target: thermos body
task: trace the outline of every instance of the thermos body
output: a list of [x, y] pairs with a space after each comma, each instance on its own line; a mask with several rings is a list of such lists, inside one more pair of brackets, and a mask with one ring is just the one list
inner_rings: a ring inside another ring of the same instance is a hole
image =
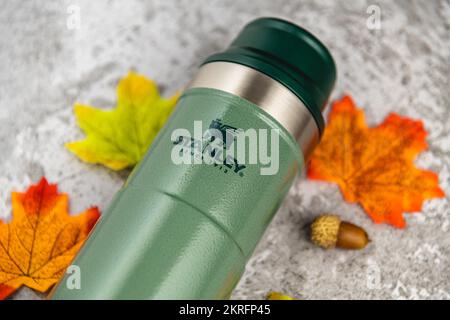
[[[230, 58], [214, 57], [201, 66], [197, 75], [180, 98], [174, 112], [153, 143], [144, 159], [139, 163], [102, 217], [72, 264], [80, 268], [81, 288], [69, 289], [65, 283], [70, 275], [63, 278], [53, 292], [52, 299], [227, 299], [243, 273], [246, 263], [296, 177], [302, 169], [307, 158], [319, 141], [323, 127], [306, 99], [301, 99], [297, 92], [268, 72], [245, 61], [236, 61], [231, 53]], [[223, 134], [223, 152], [235, 136], [243, 132], [266, 133], [262, 136], [267, 142], [267, 155], [277, 156], [276, 163], [263, 162], [244, 163], [235, 155], [227, 156], [223, 162], [205, 163], [200, 161], [206, 155], [213, 159], [217, 150], [210, 147], [216, 137], [204, 136], [208, 129], [214, 129]], [[278, 26], [301, 29], [279, 19], [259, 19], [260, 28]], [[185, 163], [177, 158], [182, 155], [198, 159], [192, 163]], [[325, 99], [319, 107], [319, 116], [331, 88], [325, 90]]]

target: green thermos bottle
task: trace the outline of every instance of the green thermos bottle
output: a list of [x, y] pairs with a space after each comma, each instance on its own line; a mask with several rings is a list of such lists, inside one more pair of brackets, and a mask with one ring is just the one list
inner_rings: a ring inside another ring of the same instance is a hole
[[174, 112], [151, 146], [146, 156], [137, 166], [101, 218], [72, 264], [80, 270], [80, 287], [67, 286], [70, 275], [64, 276], [52, 293], [53, 299], [227, 299], [243, 273], [246, 263], [296, 177], [303, 168], [306, 160], [318, 143], [324, 128], [322, 112], [335, 82], [336, 68], [330, 53], [322, 43], [307, 31], [289, 22], [274, 18], [261, 18], [248, 23], [226, 51], [211, 56], [203, 63], [195, 77], [181, 97]]

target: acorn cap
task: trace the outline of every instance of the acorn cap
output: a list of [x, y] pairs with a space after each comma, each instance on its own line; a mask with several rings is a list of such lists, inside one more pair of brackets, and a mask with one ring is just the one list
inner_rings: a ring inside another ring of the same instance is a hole
[[341, 222], [340, 217], [333, 215], [324, 215], [317, 218], [311, 225], [311, 240], [317, 245], [326, 248], [331, 248], [335, 247], [338, 239], [339, 230]]

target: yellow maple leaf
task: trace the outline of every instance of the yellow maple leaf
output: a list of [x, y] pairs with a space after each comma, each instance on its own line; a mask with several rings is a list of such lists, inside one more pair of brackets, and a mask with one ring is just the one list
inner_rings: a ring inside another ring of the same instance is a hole
[[88, 137], [82, 140], [68, 143], [64, 146], [85, 162], [102, 164], [111, 169], [118, 170], [133, 166], [139, 162], [173, 110], [179, 95], [177, 94], [167, 100], [160, 97], [156, 84], [142, 75], [131, 72], [121, 80], [117, 88], [117, 106], [111, 110], [102, 110], [86, 105], [76, 104], [74, 110], [78, 124]]
[[58, 281], [76, 254], [100, 215], [97, 208], [91, 208], [76, 216], [69, 216], [68, 211], [68, 195], [58, 193], [56, 185], [50, 185], [43, 177], [38, 184], [30, 186], [25, 193], [12, 192], [13, 217], [9, 223], [5, 223], [0, 220], [0, 299], [5, 298], [24, 285], [41, 292], [45, 292]]
[[280, 292], [269, 292], [269, 294], [267, 296], [267, 300], [298, 300], [288, 295], [284, 294]]

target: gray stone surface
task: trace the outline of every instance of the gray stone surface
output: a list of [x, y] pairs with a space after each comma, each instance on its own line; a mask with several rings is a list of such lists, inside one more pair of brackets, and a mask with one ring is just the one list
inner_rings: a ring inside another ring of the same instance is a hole
[[[375, 1], [381, 10], [381, 30], [370, 30], [367, 25], [369, 1], [162, 1], [75, 1], [3, 1], [0, 17], [0, 213], [6, 220], [10, 212], [10, 190], [21, 190], [44, 175], [71, 196], [71, 211], [76, 213], [93, 204], [105, 208], [126, 177], [126, 173], [116, 173], [102, 167], [82, 163], [62, 147], [64, 142], [83, 137], [73, 120], [72, 104], [78, 101], [105, 108], [115, 104], [115, 89], [118, 79], [133, 69], [157, 80], [166, 96], [184, 86], [193, 75], [199, 63], [208, 55], [223, 48], [247, 21], [258, 16], [275, 16], [287, 18], [309, 29], [327, 44], [335, 58], [339, 69], [338, 80], [333, 99], [349, 92], [365, 111], [367, 120], [372, 125], [378, 124], [390, 111], [423, 120], [428, 131], [429, 150], [418, 157], [416, 165], [439, 172], [440, 186], [450, 195], [449, 54], [450, 3], [446, 1]], [[294, 186], [253, 256], [233, 297], [240, 299], [262, 299], [269, 290], [278, 290], [303, 299], [376, 298], [450, 298], [450, 273], [449, 198], [430, 200], [424, 205], [422, 213], [407, 216], [408, 228], [401, 231], [385, 225], [373, 225], [360, 206], [344, 203], [337, 186], [300, 179]], [[308, 240], [307, 224], [321, 212], [333, 212], [367, 229], [374, 242], [365, 250], [356, 252], [326, 251], [313, 246]], [[67, 28], [68, 10], [74, 5], [80, 7], [80, 29]], [[14, 298], [41, 298], [31, 290], [23, 289]]]

